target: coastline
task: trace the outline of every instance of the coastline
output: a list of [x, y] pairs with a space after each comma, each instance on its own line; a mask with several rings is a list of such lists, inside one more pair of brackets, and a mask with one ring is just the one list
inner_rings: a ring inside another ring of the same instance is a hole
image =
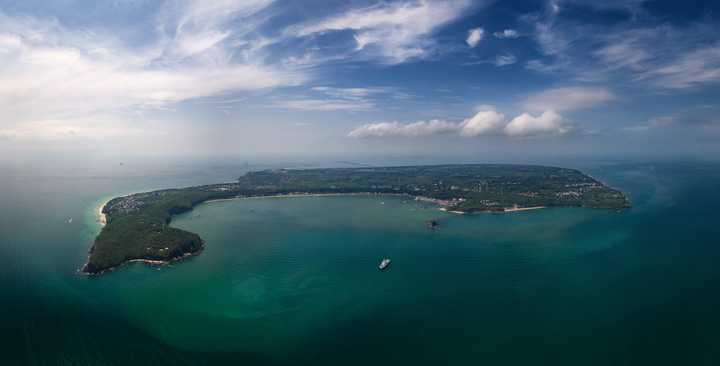
[[[351, 193], [298, 193], [282, 194], [258, 196], [238, 196], [229, 198], [215, 199], [201, 202], [198, 205], [202, 204], [236, 200], [255, 199], [278, 198], [311, 197], [329, 197], [352, 196], [380, 196], [403, 197], [413, 198], [415, 201], [437, 205], [439, 210], [444, 212], [462, 215], [466, 214], [469, 212], [454, 210], [448, 210], [447, 207], [450, 206], [450, 201], [440, 200], [422, 196], [416, 196], [405, 193], [388, 193], [366, 192], [355, 192]], [[528, 208], [528, 209], [541, 208], [545, 208], [541, 207]]]
[[516, 212], [534, 210], [546, 208], [546, 206], [532, 206], [530, 207], [519, 207], [505, 208], [503, 212]]
[[[298, 192], [296, 193], [267, 195], [249, 196], [240, 196], [217, 199], [213, 199], [197, 203], [193, 208], [199, 205], [208, 203], [247, 199], [282, 198], [305, 197], [322, 197], [345, 196], [384, 196], [409, 197], [419, 202], [431, 203], [437, 205], [439, 210], [451, 214], [464, 215], [470, 212], [454, 210], [447, 210], [450, 205], [450, 201], [442, 200], [421, 196], [416, 196], [405, 193], [388, 193], [366, 192], [336, 193], [304, 193]], [[165, 266], [200, 254], [205, 248], [205, 242], [203, 241], [201, 246], [197, 251], [185, 253], [181, 256], [167, 260], [158, 260], [138, 258], [126, 260], [115, 266], [107, 268], [97, 272], [87, 272], [86, 269], [91, 255], [88, 255], [88, 259], [78, 272], [88, 276], [99, 276], [115, 270], [132, 263], [144, 263], [151, 266]], [[104, 208], [112, 198], [101, 203], [97, 208], [98, 221], [101, 223], [101, 229], [107, 225], [107, 214], [103, 213]], [[547, 208], [544, 206], [535, 206], [531, 207], [518, 207], [506, 208], [502, 211], [497, 211], [497, 213], [507, 213], [533, 210]]]
[[467, 213], [463, 211], [449, 210], [445, 207], [440, 207], [439, 210], [444, 212], [456, 214], [463, 215]]
[[[581, 178], [597, 182], [598, 194], [571, 201], [558, 200], [551, 194], [561, 188], [550, 184], [547, 192], [532, 203], [545, 206], [520, 207], [511, 196], [486, 201], [479, 198], [497, 197], [498, 189], [490, 190], [487, 196], [461, 192], [474, 192], [473, 171], [478, 177], [491, 176], [509, 177], [509, 182], [499, 181], [501, 196], [503, 184], [519, 184], [518, 191], [529, 183], [512, 178], [516, 170], [514, 166], [492, 165], [440, 165], [436, 166], [385, 167], [380, 173], [375, 169], [352, 169], [348, 170], [318, 169], [301, 172], [291, 169], [269, 170], [245, 173], [237, 182], [152, 191], [113, 198], [98, 205], [96, 213], [101, 226], [82, 272], [102, 273], [120, 265], [136, 261], [154, 265], [163, 265], [199, 252], [203, 244], [197, 234], [169, 229], [174, 215], [187, 212], [202, 204], [240, 199], [347, 196], [401, 197], [432, 205], [422, 209], [435, 208], [448, 214], [507, 213], [534, 210], [551, 206], [575, 206], [582, 204], [591, 207], [608, 208], [627, 207], [627, 202], [622, 193], [609, 188], [593, 178], [575, 170], [561, 171], [558, 176], [561, 181], [571, 182]], [[539, 167], [524, 167], [530, 183], [537, 185], [549, 184], [546, 177], [561, 168]], [[153, 239], [174, 249], [162, 255], [141, 249]], [[438, 180], [457, 170], [463, 174], [450, 183], [460, 184], [446, 187]], [[446, 188], [462, 191], [453, 194], [447, 193]], [[580, 189], [574, 189], [575, 196], [580, 198]], [[413, 174], [425, 178], [421, 180], [413, 179]], [[178, 258], [169, 258], [170, 253], [176, 254]], [[195, 253], [184, 253], [187, 249]], [[521, 202], [530, 203], [523, 198]]]
[[107, 216], [103, 211], [104, 207], [108, 204], [111, 199], [104, 200], [97, 208], [98, 223], [99, 221], [102, 229], [107, 223]]
[[88, 263], [87, 261], [77, 272], [83, 275], [91, 277], [100, 276], [119, 269], [133, 263], [143, 263], [147, 265], [161, 267], [168, 266], [174, 263], [182, 261], [201, 254], [205, 248], [205, 242], [202, 240], [202, 244], [197, 251], [184, 253], [182, 256], [176, 257], [169, 260], [156, 260], [139, 258], [126, 260], [115, 266], [107, 268], [97, 272], [88, 272], [85, 270]]
[[[141, 258], [126, 260], [115, 266], [96, 272], [87, 272], [86, 269], [89, 262], [90, 256], [94, 247], [94, 240], [88, 253], [87, 259], [83, 265], [76, 271], [79, 273], [88, 276], [99, 276], [108, 272], [111, 272], [132, 263], [144, 263], [151, 266], [165, 266], [199, 254], [204, 250], [205, 243], [203, 240], [201, 247], [198, 251], [185, 253], [181, 256], [166, 261], [164, 260], [159, 260], [143, 259]], [[113, 198], [106, 198], [96, 208], [95, 212], [97, 217], [96, 220], [100, 225], [100, 231], [108, 224], [107, 215], [103, 211], [105, 207]], [[217, 201], [221, 201], [224, 199], [216, 200]]]
[[[304, 197], [318, 197], [341, 196], [386, 196], [409, 197], [416, 197], [402, 193], [385, 193], [363, 192], [355, 192], [353, 193], [297, 193], [257, 196], [239, 196], [227, 198], [209, 200], [197, 203], [193, 208], [199, 205], [203, 204], [243, 199], [281, 198]], [[85, 271], [90, 260], [91, 251], [88, 255], [87, 261], [78, 270], [79, 273], [89, 276], [99, 276], [109, 272], [113, 271], [129, 264], [138, 262], [153, 266], [165, 266], [188, 258], [199, 254], [205, 249], [205, 242], [203, 241], [200, 249], [194, 252], [185, 253], [181, 256], [168, 260], [156, 260], [139, 258], [126, 260], [115, 266], [107, 268], [97, 272], [91, 272]], [[97, 208], [98, 221], [101, 223], [101, 229], [107, 225], [107, 214], [102, 213], [104, 208], [111, 199], [108, 199], [100, 204]]]

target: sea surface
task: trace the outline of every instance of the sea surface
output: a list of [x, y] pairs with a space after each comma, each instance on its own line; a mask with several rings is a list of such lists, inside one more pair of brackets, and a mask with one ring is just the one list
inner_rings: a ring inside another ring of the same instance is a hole
[[[720, 365], [720, 164], [703, 162], [576, 161], [562, 165], [578, 168], [627, 193], [634, 207], [625, 211], [559, 208], [504, 214], [454, 215], [438, 211], [435, 207], [397, 197], [367, 196], [241, 199], [203, 204], [173, 220], [173, 225], [200, 234], [208, 244], [200, 256], [163, 268], [134, 264], [95, 279], [77, 274], [99, 229], [97, 205], [113, 196], [145, 190], [229, 181], [251, 168], [315, 166], [276, 161], [259, 163], [206, 163], [92, 162], [84, 164], [4, 165], [0, 180], [0, 365], [329, 365]], [[379, 272], [376, 265], [385, 255], [393, 260], [387, 271]], [[430, 232], [423, 222], [437, 218], [441, 228]]]

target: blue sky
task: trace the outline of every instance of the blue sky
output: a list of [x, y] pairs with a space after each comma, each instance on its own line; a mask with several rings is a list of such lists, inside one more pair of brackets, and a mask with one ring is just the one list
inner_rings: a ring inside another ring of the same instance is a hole
[[255, 154], [440, 154], [500, 160], [503, 156], [586, 155], [715, 156], [720, 150], [720, 87], [720, 3], [709, 1], [485, 1], [451, 0], [352, 1], [194, 0], [163, 1], [129, 0], [87, 1], [59, 0], [0, 1], [0, 148], [12, 151], [107, 151], [118, 153], [232, 155]]

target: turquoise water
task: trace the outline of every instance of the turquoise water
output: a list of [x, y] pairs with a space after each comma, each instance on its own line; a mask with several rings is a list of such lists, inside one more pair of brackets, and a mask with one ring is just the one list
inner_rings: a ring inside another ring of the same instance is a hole
[[[594, 163], [576, 165], [629, 194], [635, 207], [625, 212], [585, 209], [550, 209], [501, 215], [452, 215], [400, 197], [318, 197], [247, 199], [208, 203], [176, 218], [172, 225], [199, 233], [207, 242], [206, 251], [190, 260], [160, 269], [137, 264], [95, 279], [76, 274], [99, 227], [94, 209], [108, 196], [147, 189], [227, 181], [246, 166], [174, 166], [165, 170], [134, 168], [118, 171], [97, 167], [81, 173], [44, 175], [17, 168], [2, 176], [0, 254], [5, 261], [0, 269], [1, 364], [119, 365], [136, 364], [430, 364], [549, 365], [668, 364], [716, 365], [720, 360], [720, 321], [719, 212], [720, 165], [703, 163]], [[388, 271], [379, 272], [375, 266], [384, 255], [394, 259]], [[440, 230], [427, 231], [424, 220], [439, 219]]]

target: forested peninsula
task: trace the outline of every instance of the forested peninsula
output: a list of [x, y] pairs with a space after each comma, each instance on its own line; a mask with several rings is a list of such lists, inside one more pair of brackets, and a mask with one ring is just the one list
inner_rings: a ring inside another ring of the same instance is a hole
[[331, 194], [384, 194], [403, 195], [439, 205], [442, 209], [458, 213], [487, 212], [507, 212], [546, 207], [580, 207], [610, 209], [622, 209], [631, 206], [624, 194], [577, 170], [552, 167], [521, 165], [449, 165], [314, 169], [283, 169], [248, 172], [234, 182], [133, 194], [112, 199], [101, 208], [106, 222], [90, 250], [88, 259], [81, 271], [87, 274], [100, 274], [132, 261], [142, 261], [159, 264], [168, 263], [202, 252], [204, 241], [196, 234], [169, 226], [172, 216], [192, 209], [197, 204], [211, 200], [250, 197]]

